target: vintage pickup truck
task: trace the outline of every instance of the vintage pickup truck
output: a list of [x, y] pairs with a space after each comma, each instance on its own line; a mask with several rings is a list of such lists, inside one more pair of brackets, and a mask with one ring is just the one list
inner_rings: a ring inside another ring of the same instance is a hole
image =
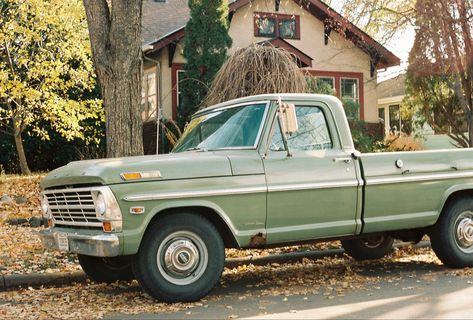
[[430, 236], [433, 250], [444, 264], [455, 268], [473, 266], [473, 150], [457, 150], [361, 154], [355, 150], [342, 104], [335, 96], [294, 94], [273, 94], [242, 98], [210, 107], [196, 113], [171, 154], [73, 162], [49, 173], [42, 182], [42, 211], [50, 226], [39, 233], [46, 248], [75, 252], [84, 271], [94, 280], [108, 282], [123, 279], [137, 279], [142, 288], [153, 297], [166, 302], [195, 300], [205, 296], [220, 279], [225, 258], [224, 248], [239, 248], [264, 247], [339, 239], [347, 253], [356, 259], [376, 259], [390, 252], [394, 239], [417, 242], [426, 234]]

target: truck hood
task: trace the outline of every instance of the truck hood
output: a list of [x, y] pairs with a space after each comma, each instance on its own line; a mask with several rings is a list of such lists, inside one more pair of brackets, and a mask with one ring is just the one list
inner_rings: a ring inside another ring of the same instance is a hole
[[120, 177], [120, 173], [135, 172], [160, 171], [161, 178], [146, 179], [148, 180], [172, 180], [224, 176], [231, 176], [232, 172], [230, 162], [227, 156], [223, 154], [217, 154], [210, 152], [187, 152], [173, 154], [161, 155], [143, 156], [120, 158], [77, 161], [71, 162], [67, 165], [59, 168], [52, 171], [42, 180], [41, 185], [42, 189], [58, 186], [89, 184], [115, 184], [126, 182]]

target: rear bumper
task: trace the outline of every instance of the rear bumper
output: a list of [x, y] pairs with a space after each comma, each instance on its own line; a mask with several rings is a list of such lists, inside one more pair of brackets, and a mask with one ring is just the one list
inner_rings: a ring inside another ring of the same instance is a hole
[[80, 254], [101, 257], [112, 257], [120, 255], [120, 242], [118, 236], [114, 234], [80, 235], [76, 233], [70, 233], [56, 230], [55, 228], [50, 229], [40, 230], [39, 234], [44, 247], [50, 249], [59, 250], [59, 244], [58, 235], [66, 233], [69, 245], [69, 252], [72, 252]]

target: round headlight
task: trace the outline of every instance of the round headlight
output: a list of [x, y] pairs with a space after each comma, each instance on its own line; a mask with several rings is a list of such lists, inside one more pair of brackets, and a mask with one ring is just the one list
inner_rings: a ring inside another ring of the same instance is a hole
[[103, 215], [105, 214], [106, 210], [106, 204], [104, 196], [100, 193], [99, 193], [96, 198], [95, 203], [96, 210], [98, 214]]
[[45, 195], [44, 194], [41, 200], [41, 207], [42, 213], [44, 217], [47, 217], [48, 215], [49, 204], [47, 199]]

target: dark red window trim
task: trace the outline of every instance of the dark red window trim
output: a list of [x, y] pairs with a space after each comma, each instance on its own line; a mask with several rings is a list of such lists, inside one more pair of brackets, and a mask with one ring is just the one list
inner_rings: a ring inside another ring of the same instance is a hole
[[257, 22], [258, 18], [263, 17], [272, 17], [276, 18], [276, 29], [275, 33], [274, 38], [280, 37], [279, 32], [279, 20], [295, 20], [296, 24], [296, 37], [292, 38], [285, 38], [281, 37], [282, 39], [291, 40], [299, 40], [301, 39], [300, 30], [300, 15], [296, 15], [282, 14], [276, 13], [254, 12], [254, 35], [257, 37], [264, 37], [268, 38], [268, 36], [263, 35], [259, 35], [259, 31], [257, 26]]
[[[327, 71], [313, 70], [309, 70], [303, 69], [301, 71], [308, 75], [316, 77], [333, 77], [335, 80], [335, 86], [336, 96], [340, 99], [341, 81], [342, 78], [350, 78], [358, 80], [359, 88], [360, 114], [360, 118], [362, 121], [365, 117], [364, 112], [364, 88], [363, 73], [351, 72]], [[182, 63], [173, 63], [171, 70], [172, 92], [172, 115], [173, 119], [177, 119], [177, 99], [178, 101], [177, 92], [177, 71], [183, 70], [184, 64]]]
[[178, 101], [177, 92], [177, 71], [182, 70], [183, 70], [184, 63], [173, 63], [171, 69], [172, 92], [172, 117], [174, 120], [177, 119], [177, 99]]
[[326, 71], [312, 70], [304, 70], [308, 75], [316, 77], [333, 77], [335, 80], [335, 86], [336, 96], [340, 99], [341, 91], [340, 93], [341, 87], [341, 79], [343, 78], [358, 79], [359, 89], [360, 115], [360, 119], [364, 121], [364, 88], [363, 73], [351, 72]]

